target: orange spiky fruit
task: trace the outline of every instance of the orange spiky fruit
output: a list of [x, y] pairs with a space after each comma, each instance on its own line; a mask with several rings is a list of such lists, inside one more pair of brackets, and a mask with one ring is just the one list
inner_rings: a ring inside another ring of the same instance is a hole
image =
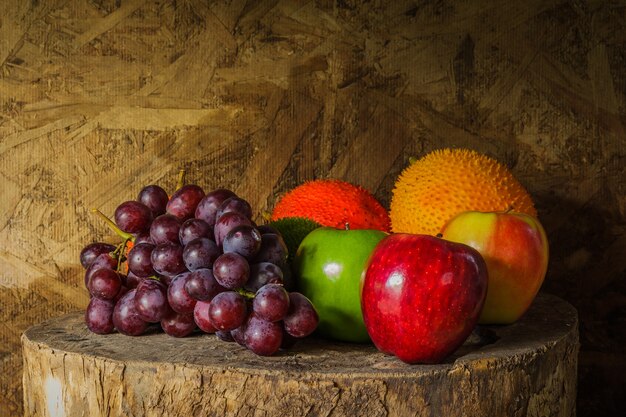
[[276, 205], [270, 218], [274, 221], [282, 218], [293, 217], [303, 217], [314, 221], [324, 226], [339, 228], [345, 228], [347, 223], [350, 229], [375, 229], [389, 232], [390, 222], [388, 214], [384, 207], [378, 202], [370, 192], [359, 186], [341, 180], [325, 179], [308, 181], [298, 186], [283, 196]]
[[537, 213], [530, 195], [507, 168], [496, 160], [472, 150], [460, 149], [441, 149], [430, 153], [405, 168], [396, 181], [392, 194], [390, 208], [391, 228], [394, 233], [438, 234], [449, 219], [462, 212], [472, 210], [486, 212], [512, 210], [536, 217]]

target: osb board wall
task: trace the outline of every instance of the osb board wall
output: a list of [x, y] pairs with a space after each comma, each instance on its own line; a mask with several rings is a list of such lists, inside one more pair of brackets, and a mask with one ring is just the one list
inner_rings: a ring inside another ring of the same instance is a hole
[[334, 177], [364, 185], [388, 206], [394, 179], [411, 157], [442, 147], [469, 147], [493, 156], [508, 165], [533, 196], [551, 242], [552, 258], [544, 289], [565, 298], [579, 309], [581, 320], [579, 416], [623, 413], [626, 330], [626, 177], [623, 172], [626, 159], [626, 3], [594, 0], [462, 1], [322, 0], [316, 1], [90, 0], [0, 0], [0, 267], [0, 416], [21, 414], [21, 364], [19, 336], [30, 324], [85, 307], [87, 298], [77, 257], [83, 244], [109, 236], [105, 227], [88, 213], [95, 206], [110, 215], [119, 202], [134, 198], [141, 186], [155, 182], [173, 191], [179, 169], [186, 169], [190, 179], [208, 188], [230, 187], [252, 202], [258, 216], [271, 208], [280, 194], [307, 179]]

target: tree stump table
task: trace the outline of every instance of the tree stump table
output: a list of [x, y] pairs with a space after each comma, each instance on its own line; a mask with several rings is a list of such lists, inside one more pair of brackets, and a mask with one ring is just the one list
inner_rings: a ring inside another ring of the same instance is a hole
[[310, 338], [272, 357], [259, 357], [235, 344], [220, 341], [215, 336], [200, 334], [178, 340], [161, 333], [132, 337], [115, 334], [102, 336], [89, 333], [79, 312], [44, 322], [27, 330], [23, 337], [25, 416], [147, 416], [409, 416], [575, 416], [578, 343], [577, 313], [571, 305], [556, 297], [541, 294], [526, 315], [514, 325], [479, 327], [462, 347], [443, 363], [436, 365], [409, 365], [377, 351], [373, 346], [336, 343]]

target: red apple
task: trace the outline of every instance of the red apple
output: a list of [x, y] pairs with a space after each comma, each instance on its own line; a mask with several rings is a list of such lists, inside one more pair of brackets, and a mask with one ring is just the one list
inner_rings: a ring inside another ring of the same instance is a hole
[[487, 264], [489, 279], [487, 298], [479, 320], [480, 324], [510, 324], [519, 319], [530, 306], [543, 282], [546, 274], [549, 256], [548, 243], [545, 231], [537, 219], [529, 215], [512, 212], [484, 212], [471, 211], [461, 213], [449, 221], [442, 230], [444, 239], [467, 244], [479, 251]]
[[393, 234], [384, 238], [373, 251], [364, 278], [361, 297], [364, 322], [371, 339], [379, 350], [391, 354], [408, 363], [439, 363], [460, 346], [474, 329], [484, 302], [487, 290], [487, 269], [482, 256], [469, 246], [426, 235], [402, 234]]

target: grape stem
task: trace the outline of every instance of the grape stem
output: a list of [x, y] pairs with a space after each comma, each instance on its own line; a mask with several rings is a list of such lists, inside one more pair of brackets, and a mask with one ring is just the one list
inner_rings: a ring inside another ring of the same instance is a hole
[[124, 240], [130, 240], [134, 242], [134, 236], [131, 234], [123, 231], [110, 219], [102, 213], [99, 209], [93, 208], [91, 211], [103, 219], [109, 228], [113, 231]]
[[248, 299], [254, 299], [255, 297], [255, 293], [252, 292], [244, 289], [242, 288], [238, 288], [240, 289], [234, 290], [238, 293]]
[[122, 260], [126, 251], [126, 248], [129, 241], [133, 240], [132, 237], [130, 238], [126, 238], [122, 244], [120, 246], [120, 250], [117, 265], [116, 272], [120, 273], [123, 262]]

